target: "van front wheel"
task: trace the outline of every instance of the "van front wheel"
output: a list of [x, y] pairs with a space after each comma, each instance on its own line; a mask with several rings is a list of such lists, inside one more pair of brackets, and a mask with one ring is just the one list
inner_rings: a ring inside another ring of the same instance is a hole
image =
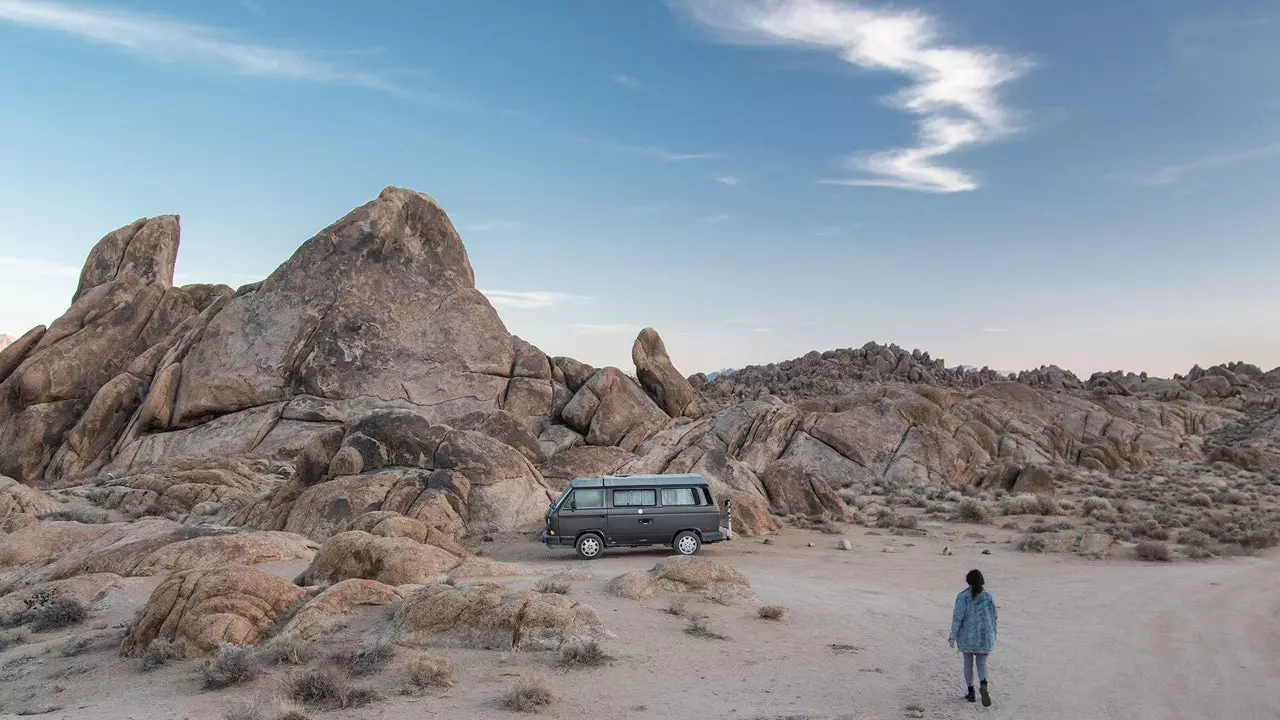
[[602, 539], [597, 535], [591, 533], [587, 533], [578, 538], [576, 545], [576, 551], [581, 558], [589, 560], [594, 559], [600, 556], [604, 547]]
[[677, 554], [689, 556], [696, 554], [699, 550], [701, 546], [701, 541], [699, 537], [696, 533], [689, 531], [683, 531], [674, 538], [672, 545]]

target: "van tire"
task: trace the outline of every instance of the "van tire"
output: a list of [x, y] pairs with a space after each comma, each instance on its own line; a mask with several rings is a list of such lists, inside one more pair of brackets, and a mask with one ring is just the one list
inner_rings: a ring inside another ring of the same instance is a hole
[[580, 558], [587, 560], [596, 559], [602, 555], [604, 548], [604, 544], [602, 538], [598, 535], [594, 533], [585, 533], [576, 540], [575, 548]]
[[697, 554], [702, 545], [701, 540], [697, 533], [690, 531], [682, 531], [676, 535], [672, 542], [672, 548], [677, 554], [689, 556]]

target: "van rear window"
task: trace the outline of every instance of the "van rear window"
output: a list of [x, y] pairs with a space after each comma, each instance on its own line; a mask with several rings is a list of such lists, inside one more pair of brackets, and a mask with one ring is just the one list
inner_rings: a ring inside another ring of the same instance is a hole
[[693, 488], [663, 488], [661, 492], [662, 506], [692, 506], [701, 504], [700, 499], [695, 493]]
[[613, 505], [615, 508], [620, 507], [647, 507], [656, 505], [656, 491], [652, 489], [638, 489], [634, 490], [613, 490]]

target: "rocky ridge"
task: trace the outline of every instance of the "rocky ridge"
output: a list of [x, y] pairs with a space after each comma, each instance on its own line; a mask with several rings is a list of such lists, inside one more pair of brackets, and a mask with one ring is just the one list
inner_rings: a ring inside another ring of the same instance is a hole
[[[735, 504], [735, 531], [748, 536], [774, 532], [782, 521], [883, 523], [896, 499], [1008, 494], [1064, 497], [1079, 487], [1140, 478], [1187, 477], [1178, 491], [1150, 502], [1189, 502], [1226, 476], [1256, 482], [1255, 505], [1271, 507], [1280, 475], [1280, 372], [1232, 362], [1165, 380], [1131, 373], [1098, 373], [1086, 381], [1053, 366], [1008, 376], [988, 370], [950, 369], [924, 352], [874, 344], [706, 377], [680, 375], [656, 329], [642, 330], [632, 348], [635, 374], [552, 355], [511, 334], [476, 285], [465, 247], [444, 210], [427, 195], [391, 187], [310, 239], [264, 281], [236, 289], [220, 285], [171, 285], [181, 231], [178, 216], [141, 219], [103, 237], [90, 253], [68, 312], [0, 350], [0, 476], [0, 593], [14, 594], [92, 576], [85, 597], [123, 578], [170, 573], [125, 650], [134, 655], [155, 639], [185, 639], [198, 648], [256, 640], [301, 594], [290, 588], [334, 583], [352, 597], [389, 604], [423, 587], [435, 588], [404, 608], [484, 598], [507, 609], [534, 604], [559, 623], [597, 626], [590, 612], [493, 587], [460, 593], [434, 583], [469, 570], [466, 537], [530, 527], [573, 476], [699, 472]], [[292, 586], [235, 567], [288, 559], [312, 563]], [[254, 612], [220, 618], [218, 592], [253, 596]], [[421, 627], [464, 631], [402, 608]], [[1248, 520], [1211, 496], [1227, 526]]]

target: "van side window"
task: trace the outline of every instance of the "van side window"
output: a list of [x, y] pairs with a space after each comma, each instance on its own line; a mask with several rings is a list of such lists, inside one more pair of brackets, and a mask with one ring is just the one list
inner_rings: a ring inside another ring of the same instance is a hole
[[571, 506], [578, 509], [604, 508], [604, 491], [597, 489], [579, 489], [574, 492], [573, 502]]
[[667, 506], [691, 506], [701, 504], [693, 488], [663, 488], [661, 492], [662, 505]]
[[652, 489], [638, 489], [634, 490], [613, 490], [613, 505], [615, 508], [624, 507], [645, 507], [656, 506], [656, 491]]

